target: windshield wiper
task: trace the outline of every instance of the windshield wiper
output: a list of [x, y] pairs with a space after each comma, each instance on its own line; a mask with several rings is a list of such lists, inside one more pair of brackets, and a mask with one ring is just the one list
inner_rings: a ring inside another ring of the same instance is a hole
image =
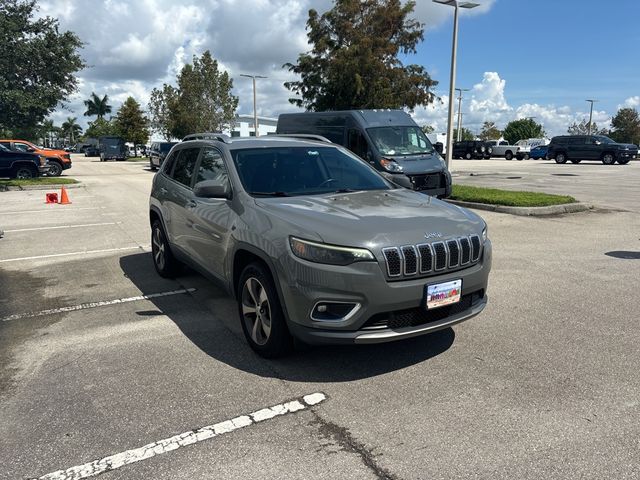
[[247, 192], [251, 195], [271, 196], [276, 197], [289, 197], [290, 195], [283, 191], [265, 192], [255, 192], [251, 191], [253, 192]]
[[351, 193], [356, 192], [361, 190], [356, 190], [348, 188], [343, 188], [341, 189], [336, 190], [332, 193]]

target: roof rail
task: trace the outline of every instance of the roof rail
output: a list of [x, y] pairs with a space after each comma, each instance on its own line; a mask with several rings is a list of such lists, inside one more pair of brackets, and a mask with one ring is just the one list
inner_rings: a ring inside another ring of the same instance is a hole
[[320, 141], [326, 143], [334, 143], [326, 137], [320, 135], [312, 134], [305, 134], [301, 133], [299, 134], [271, 134], [267, 136], [272, 137], [274, 136], [279, 137], [285, 137], [305, 139]]
[[231, 143], [231, 137], [223, 133], [219, 132], [205, 132], [201, 133], [197, 133], [186, 135], [181, 141], [200, 140], [215, 140], [220, 141], [224, 143]]

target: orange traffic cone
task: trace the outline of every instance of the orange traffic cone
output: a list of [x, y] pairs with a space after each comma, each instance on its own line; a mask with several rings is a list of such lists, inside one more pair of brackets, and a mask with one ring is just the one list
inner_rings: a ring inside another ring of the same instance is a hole
[[46, 199], [45, 203], [48, 204], [53, 204], [58, 203], [58, 194], [54, 192], [55, 193], [46, 193], [45, 199]]
[[69, 200], [67, 192], [64, 186], [62, 186], [61, 191], [61, 196], [60, 201], [59, 203], [63, 205], [69, 204], [73, 203]]

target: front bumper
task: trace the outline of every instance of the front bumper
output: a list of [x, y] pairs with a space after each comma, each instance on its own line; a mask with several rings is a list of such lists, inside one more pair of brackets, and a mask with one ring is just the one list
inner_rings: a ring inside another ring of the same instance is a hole
[[42, 165], [38, 167], [38, 171], [40, 175], [46, 174], [50, 172], [51, 168], [48, 164], [46, 165]]
[[[480, 261], [472, 266], [461, 270], [420, 278], [388, 282], [378, 262], [363, 262], [344, 267], [316, 264], [301, 260], [291, 254], [285, 255], [278, 268], [278, 277], [288, 319], [288, 326], [293, 335], [309, 344], [334, 344], [379, 343], [403, 339], [425, 334], [442, 329], [471, 318], [483, 310], [487, 302], [486, 294], [492, 254], [491, 243], [487, 239]], [[430, 310], [436, 316], [423, 315], [426, 320], [410, 324], [402, 324], [391, 321], [385, 323], [384, 319], [405, 315], [410, 312], [420, 315], [425, 285], [450, 281], [462, 279], [462, 294], [469, 302], [447, 311], [439, 309]], [[311, 313], [317, 302], [357, 303], [361, 308], [344, 320], [319, 321], [311, 319]]]

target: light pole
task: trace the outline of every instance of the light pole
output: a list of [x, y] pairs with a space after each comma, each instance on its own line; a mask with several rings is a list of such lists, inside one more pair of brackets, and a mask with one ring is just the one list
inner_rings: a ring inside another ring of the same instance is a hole
[[255, 136], [258, 137], [259, 135], [258, 122], [257, 115], [256, 92], [256, 79], [259, 78], [263, 79], [268, 77], [264, 76], [256, 75], [241, 74], [240, 76], [252, 78], [253, 84], [253, 102], [254, 124], [254, 128]]
[[588, 135], [591, 135], [592, 124], [593, 106], [594, 103], [598, 102], [598, 100], [592, 99], [588, 99], [585, 101], [590, 102], [590, 114], [588, 126]]
[[446, 152], [445, 161], [448, 169], [452, 160], [453, 126], [453, 119], [454, 97], [456, 70], [457, 39], [458, 35], [458, 16], [459, 8], [471, 9], [480, 5], [477, 3], [455, 0], [433, 0], [433, 2], [454, 7], [454, 14], [453, 37], [452, 48], [451, 69], [450, 80], [449, 99], [448, 122], [446, 145]]
[[461, 134], [462, 114], [461, 110], [462, 100], [462, 92], [464, 91], [468, 91], [471, 89], [467, 89], [455, 88], [455, 90], [459, 92], [459, 96], [458, 98], [459, 102], [458, 109], [458, 118], [457, 137], [457, 141], [460, 142], [461, 140]]

